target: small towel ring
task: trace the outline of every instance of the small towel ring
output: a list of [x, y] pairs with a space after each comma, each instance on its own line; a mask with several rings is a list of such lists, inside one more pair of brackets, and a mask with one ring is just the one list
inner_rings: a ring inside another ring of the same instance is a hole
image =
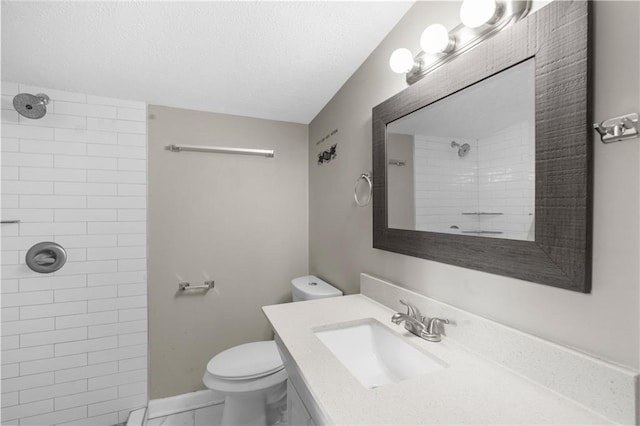
[[[354, 198], [357, 205], [363, 207], [369, 205], [371, 201], [372, 197], [372, 179], [370, 173], [362, 173], [356, 181], [354, 188]], [[368, 185], [368, 196], [364, 202], [360, 202], [358, 197], [357, 190], [359, 184], [361, 180], [365, 180]]]

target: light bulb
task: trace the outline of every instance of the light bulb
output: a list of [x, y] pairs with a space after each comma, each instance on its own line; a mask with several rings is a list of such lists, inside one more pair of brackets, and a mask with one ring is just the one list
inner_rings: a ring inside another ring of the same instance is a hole
[[446, 28], [440, 24], [432, 24], [427, 27], [422, 34], [420, 40], [420, 45], [423, 51], [430, 54], [434, 54], [440, 52], [446, 52], [451, 51], [455, 44], [455, 43], [450, 36]]
[[414, 59], [411, 51], [405, 48], [398, 48], [391, 54], [389, 62], [390, 68], [396, 73], [400, 74], [409, 72], [413, 68], [414, 64]]
[[464, 0], [460, 10], [460, 17], [463, 24], [468, 27], [472, 28], [476, 28], [492, 20], [495, 16], [497, 12], [497, 5], [495, 0]]

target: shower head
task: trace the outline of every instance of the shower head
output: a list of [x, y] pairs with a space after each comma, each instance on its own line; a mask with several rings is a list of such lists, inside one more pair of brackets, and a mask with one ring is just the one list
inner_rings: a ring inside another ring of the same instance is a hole
[[469, 152], [471, 147], [468, 143], [465, 143], [461, 145], [458, 143], [454, 141], [451, 142], [451, 147], [454, 148], [458, 148], [458, 155], [459, 157], [463, 157]]
[[46, 106], [49, 102], [49, 97], [45, 94], [38, 94], [34, 95], [26, 93], [19, 93], [13, 99], [13, 105], [17, 112], [26, 118], [37, 119], [44, 117], [47, 111]]

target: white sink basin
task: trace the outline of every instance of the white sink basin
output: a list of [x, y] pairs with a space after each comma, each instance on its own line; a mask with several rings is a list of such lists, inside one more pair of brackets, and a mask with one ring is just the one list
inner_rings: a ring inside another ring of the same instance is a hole
[[354, 376], [367, 388], [374, 388], [387, 384], [402, 381], [416, 376], [433, 373], [441, 370], [447, 367], [445, 363], [419, 350], [376, 320], [372, 319], [367, 319], [359, 322], [314, 330], [315, 335], [319, 338]]

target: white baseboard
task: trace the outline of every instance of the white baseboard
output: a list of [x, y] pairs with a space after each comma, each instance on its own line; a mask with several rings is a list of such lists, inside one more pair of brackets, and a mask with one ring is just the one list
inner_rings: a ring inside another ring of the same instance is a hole
[[193, 410], [213, 405], [220, 404], [224, 402], [213, 392], [209, 390], [203, 390], [170, 397], [151, 400], [149, 402], [147, 412], [147, 419], [151, 419]]

